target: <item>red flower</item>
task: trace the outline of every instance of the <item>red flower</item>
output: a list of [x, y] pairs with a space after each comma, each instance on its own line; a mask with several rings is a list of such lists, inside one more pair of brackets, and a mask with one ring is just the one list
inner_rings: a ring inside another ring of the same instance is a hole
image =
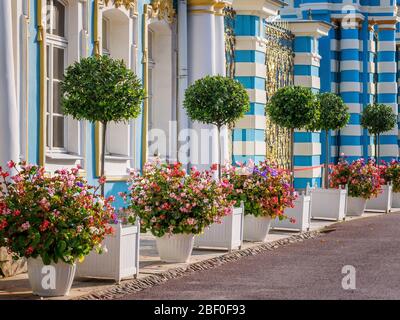
[[34, 251], [33, 247], [29, 246], [26, 250], [25, 252], [26, 256], [30, 256], [33, 252]]
[[218, 168], [218, 164], [212, 164], [211, 166], [211, 170], [214, 171], [216, 171]]
[[21, 212], [20, 210], [16, 210], [13, 212], [13, 216], [18, 216], [22, 213]]
[[7, 164], [8, 168], [12, 169], [13, 168], [16, 166], [15, 162], [11, 160], [7, 162]]
[[102, 176], [103, 177], [100, 177], [98, 181], [100, 185], [102, 185], [106, 183], [106, 177]]
[[3, 220], [0, 224], [0, 230], [1, 230], [8, 226], [8, 225], [7, 221]]
[[43, 232], [47, 229], [50, 224], [50, 222], [46, 220], [40, 225], [39, 229], [42, 233]]

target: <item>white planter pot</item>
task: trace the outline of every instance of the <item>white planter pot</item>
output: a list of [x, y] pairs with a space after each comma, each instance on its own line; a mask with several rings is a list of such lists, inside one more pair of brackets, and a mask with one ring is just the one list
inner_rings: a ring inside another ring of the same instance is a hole
[[139, 225], [125, 225], [120, 224], [113, 226], [115, 234], [106, 236], [103, 242], [103, 246], [107, 248], [107, 252], [100, 254], [94, 251], [89, 254], [82, 263], [78, 263], [77, 268], [77, 276], [82, 277], [113, 279], [118, 283], [124, 278], [137, 277], [139, 270], [139, 262], [140, 232]]
[[40, 257], [35, 259], [29, 258], [27, 262], [29, 282], [31, 286], [34, 295], [45, 297], [51, 297], [68, 296], [75, 276], [76, 264], [71, 265], [63, 262], [53, 263], [48, 266], [45, 265]]
[[347, 214], [345, 215], [352, 216], [361, 216], [365, 210], [367, 201], [366, 199], [359, 197], [350, 197], [349, 195], [347, 203]]
[[369, 211], [375, 211], [388, 213], [391, 211], [392, 207], [392, 185], [387, 184], [389, 185], [386, 185], [382, 186], [382, 192], [375, 198], [374, 198], [367, 200], [366, 210]]
[[329, 220], [340, 221], [345, 219], [346, 211], [347, 189], [322, 189], [318, 188], [311, 191], [311, 219]]
[[215, 223], [205, 229], [204, 233], [195, 237], [194, 247], [199, 247], [216, 248], [227, 249], [230, 251], [234, 249], [240, 249], [242, 245], [243, 239], [244, 210], [244, 209], [243, 205], [238, 208], [233, 208], [233, 213], [230, 215], [223, 218], [221, 224]]
[[400, 193], [394, 192], [392, 194], [392, 208], [400, 208]]
[[193, 248], [194, 244], [194, 234], [178, 234], [176, 235], [166, 235], [162, 237], [156, 237], [156, 243], [158, 252], [162, 261], [170, 263], [185, 263], [189, 262]]
[[[271, 228], [278, 230], [291, 230], [303, 232], [309, 230], [310, 226], [310, 210], [311, 196], [301, 195], [295, 200], [294, 204], [294, 208], [286, 208], [284, 214], [289, 218], [284, 220], [279, 220], [279, 218], [274, 219], [271, 223]], [[290, 222], [292, 217], [295, 221], [294, 223]]]
[[248, 241], [265, 242], [270, 229], [271, 221], [271, 217], [256, 217], [252, 215], [246, 215], [244, 219], [244, 240]]

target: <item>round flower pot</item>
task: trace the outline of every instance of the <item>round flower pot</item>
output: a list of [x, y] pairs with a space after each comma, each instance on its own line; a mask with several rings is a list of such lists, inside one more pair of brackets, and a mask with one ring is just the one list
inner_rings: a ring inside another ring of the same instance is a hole
[[68, 264], [63, 262], [55, 263], [54, 262], [50, 265], [46, 266], [40, 257], [35, 259], [29, 258], [27, 262], [29, 282], [31, 286], [34, 295], [45, 297], [52, 297], [65, 296], [69, 295], [70, 290], [74, 279], [76, 268], [76, 264]]
[[347, 210], [347, 215], [350, 216], [361, 216], [366, 209], [367, 199], [366, 199], [359, 197], [348, 197]]
[[193, 249], [194, 241], [194, 234], [178, 234], [176, 235], [165, 235], [162, 237], [156, 237], [156, 243], [158, 252], [162, 261], [170, 263], [184, 263], [189, 262], [191, 254]]
[[252, 215], [246, 215], [244, 221], [244, 240], [248, 241], [265, 242], [270, 229], [271, 221], [271, 217], [256, 217]]

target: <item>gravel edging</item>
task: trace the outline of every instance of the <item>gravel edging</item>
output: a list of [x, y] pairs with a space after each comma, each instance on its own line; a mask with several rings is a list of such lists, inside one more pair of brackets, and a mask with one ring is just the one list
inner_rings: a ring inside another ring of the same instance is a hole
[[266, 251], [271, 251], [280, 247], [310, 239], [316, 238], [321, 234], [321, 230], [317, 230], [294, 235], [287, 238], [282, 239], [267, 243], [264, 243], [254, 247], [235, 251], [216, 257], [191, 264], [185, 267], [179, 267], [168, 270], [159, 274], [153, 274], [141, 279], [136, 279], [124, 281], [124, 282], [107, 289], [89, 293], [83, 296], [72, 299], [73, 300], [109, 300], [118, 298], [128, 294], [133, 294], [143, 290], [163, 284], [169, 280], [178, 278], [199, 271], [211, 269], [230, 262], [236, 261], [244, 257], [257, 255]]

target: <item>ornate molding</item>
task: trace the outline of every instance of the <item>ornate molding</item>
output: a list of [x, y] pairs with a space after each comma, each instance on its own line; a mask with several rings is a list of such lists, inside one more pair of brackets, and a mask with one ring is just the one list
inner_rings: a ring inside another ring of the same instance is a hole
[[128, 10], [133, 9], [131, 10], [136, 10], [137, 6], [137, 0], [103, 0], [105, 4], [105, 5], [109, 6], [108, 5], [111, 1], [117, 9], [118, 8], [122, 6], [126, 8]]
[[169, 23], [173, 23], [175, 19], [176, 13], [176, 12], [173, 6], [173, 1], [171, 0], [152, 0], [150, 5], [152, 10], [151, 11], [151, 17], [153, 18], [157, 18], [160, 20], [165, 20]]

